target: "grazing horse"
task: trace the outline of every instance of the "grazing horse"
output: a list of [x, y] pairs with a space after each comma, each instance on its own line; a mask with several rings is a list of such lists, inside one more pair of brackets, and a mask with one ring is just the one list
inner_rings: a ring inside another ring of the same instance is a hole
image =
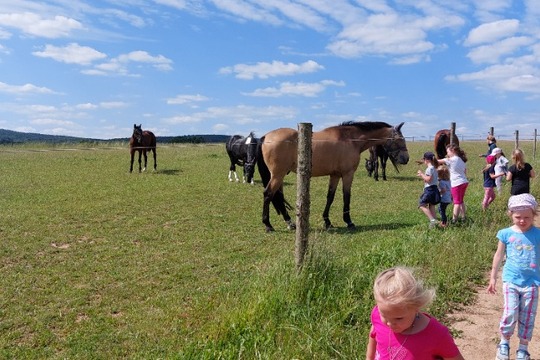
[[[154, 161], [154, 171], [158, 170], [157, 169], [156, 152], [156, 138], [154, 134], [150, 131], [145, 130], [144, 132], [142, 129], [142, 125], [138, 125], [134, 124], [134, 130], [129, 142], [130, 150], [131, 161], [130, 166], [130, 173], [133, 171], [134, 155], [137, 150], [139, 154], [138, 162], [139, 164], [139, 172], [146, 171], [147, 163], [147, 152], [152, 152]], [[144, 167], [141, 171], [141, 155], [144, 155]]]
[[383, 145], [378, 145], [372, 146], [369, 149], [370, 158], [364, 160], [366, 161], [365, 166], [368, 172], [368, 176], [373, 176], [376, 181], [380, 180], [379, 179], [378, 173], [379, 165], [379, 160], [381, 167], [383, 180], [387, 181], [386, 173], [386, 169], [387, 161], [389, 157], [395, 169], [399, 174], [399, 169], [396, 162], [385, 149]]
[[[408, 164], [409, 156], [405, 140], [401, 132], [402, 123], [395, 127], [383, 122], [345, 122], [340, 125], [327, 128], [321, 131], [313, 132], [312, 139], [312, 168], [311, 177], [330, 176], [325, 208], [323, 214], [326, 229], [333, 227], [329, 218], [330, 208], [334, 199], [338, 183], [342, 178], [343, 194], [343, 219], [348, 228], [355, 228], [349, 213], [350, 205], [351, 187], [355, 172], [360, 162], [360, 153], [373, 145], [384, 144], [387, 152], [401, 164]], [[263, 205], [262, 220], [268, 232], [273, 231], [269, 216], [269, 206], [271, 201], [278, 214], [282, 215], [289, 229], [294, 229], [295, 225], [291, 220], [287, 210], [291, 208], [290, 204], [284, 199], [283, 186], [284, 177], [290, 172], [297, 172], [297, 153], [298, 131], [288, 128], [281, 128], [267, 133], [261, 140], [259, 155], [258, 166], [262, 181], [265, 188]]]
[[246, 137], [235, 135], [230, 138], [226, 144], [226, 150], [230, 160], [230, 167], [228, 177], [229, 181], [233, 181], [233, 174], [237, 183], [239, 180], [236, 170], [236, 165], [243, 166], [243, 182], [254, 184], [253, 177], [257, 160], [257, 156], [259, 141], [255, 136], [253, 132], [249, 132], [251, 133]]
[[[450, 138], [451, 131], [448, 129], [440, 129], [436, 134], [434, 140], [434, 149], [438, 159], [442, 159], [446, 157], [447, 151], [446, 153], [446, 148], [450, 143]], [[458, 137], [454, 134], [453, 139], [453, 144], [459, 145], [459, 141]]]

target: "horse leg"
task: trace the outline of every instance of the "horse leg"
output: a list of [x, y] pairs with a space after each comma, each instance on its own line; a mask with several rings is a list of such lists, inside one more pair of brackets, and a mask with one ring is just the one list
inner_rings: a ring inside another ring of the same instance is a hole
[[342, 183], [343, 189], [343, 219], [349, 229], [354, 229], [355, 226], [351, 219], [350, 214], [350, 205], [351, 191], [352, 183], [354, 176], [354, 172], [343, 176], [343, 185]]
[[133, 170], [134, 156], [135, 151], [134, 150], [130, 150], [130, 172], [131, 174]]
[[157, 159], [156, 148], [154, 148], [152, 149], [154, 164], [154, 171], [157, 171]]
[[336, 189], [339, 182], [339, 177], [335, 175], [331, 175], [330, 177], [327, 195], [327, 199], [325, 208], [323, 212], [323, 219], [325, 223], [325, 229], [329, 229], [333, 227], [329, 218], [329, 214], [330, 208], [334, 200], [335, 196]]
[[142, 153], [143, 151], [144, 162], [144, 166], [143, 171], [145, 172], [147, 168], [147, 150], [143, 150]]
[[387, 179], [386, 174], [386, 168], [388, 157], [385, 155], [384, 154], [381, 158], [382, 176], [384, 181], [388, 180]]
[[379, 179], [379, 161], [377, 157], [376, 157], [374, 161], [374, 178], [377, 182]]
[[139, 169], [139, 173], [141, 173], [141, 165], [142, 159], [141, 161], [142, 151], [140, 150], [138, 150], [139, 157], [138, 158]]
[[274, 229], [270, 222], [269, 209], [270, 201], [273, 204], [277, 212], [282, 215], [284, 220], [287, 224], [287, 228], [291, 230], [295, 228], [295, 224], [292, 222], [287, 210], [287, 206], [284, 197], [282, 183], [284, 178], [278, 179], [272, 178], [265, 189], [263, 193], [263, 206], [262, 221], [266, 228], [266, 232], [270, 232], [274, 231]]

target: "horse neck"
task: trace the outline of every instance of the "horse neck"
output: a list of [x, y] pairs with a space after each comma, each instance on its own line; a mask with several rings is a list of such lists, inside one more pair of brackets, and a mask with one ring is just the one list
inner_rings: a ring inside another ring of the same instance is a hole
[[372, 146], [383, 145], [391, 138], [392, 132], [392, 128], [382, 128], [378, 129], [369, 131], [362, 131], [357, 129], [355, 136], [358, 141], [361, 151], [365, 151]]

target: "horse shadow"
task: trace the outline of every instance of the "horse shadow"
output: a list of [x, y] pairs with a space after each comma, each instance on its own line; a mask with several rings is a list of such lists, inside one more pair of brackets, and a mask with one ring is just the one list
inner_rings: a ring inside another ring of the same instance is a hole
[[387, 223], [364, 225], [356, 225], [355, 228], [339, 227], [333, 227], [327, 230], [321, 227], [316, 231], [325, 232], [330, 232], [335, 234], [339, 234], [343, 235], [371, 231], [389, 230], [410, 228], [416, 224], [401, 223], [397, 223], [393, 222], [391, 223]]
[[183, 171], [179, 169], [161, 169], [157, 171], [156, 170], [156, 174], [161, 175], [178, 175], [182, 173]]

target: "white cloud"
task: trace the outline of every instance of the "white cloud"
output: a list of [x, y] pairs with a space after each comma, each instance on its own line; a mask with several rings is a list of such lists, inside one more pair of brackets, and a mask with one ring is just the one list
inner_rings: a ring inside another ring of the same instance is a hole
[[185, 104], [189, 103], [196, 102], [208, 101], [210, 99], [205, 96], [199, 94], [195, 95], [189, 95], [185, 94], [187, 95], [177, 95], [176, 97], [167, 99], [165, 103], [172, 105]]
[[250, 80], [256, 78], [266, 79], [270, 77], [283, 76], [288, 76], [300, 74], [311, 73], [324, 69], [324, 67], [313, 60], [310, 60], [300, 64], [286, 63], [279, 61], [274, 61], [270, 63], [266, 62], [260, 62], [254, 65], [242, 64], [238, 64], [231, 67], [225, 67], [218, 70], [222, 74], [236, 73], [236, 78]]
[[512, 54], [517, 50], [525, 46], [530, 45], [536, 41], [532, 38], [521, 36], [523, 37], [513, 37], [488, 45], [480, 46], [471, 50], [467, 56], [473, 62], [478, 64], [481, 63], [498, 63], [503, 56]]
[[70, 64], [87, 65], [107, 57], [107, 55], [87, 46], [81, 46], [76, 43], [71, 43], [68, 45], [63, 47], [59, 47], [47, 44], [45, 47], [44, 51], [38, 51], [31, 53], [34, 55], [39, 57], [50, 58], [57, 61]]
[[164, 119], [167, 124], [183, 124], [196, 123], [213, 120], [219, 120], [221, 123], [225, 121], [231, 122], [237, 124], [247, 124], [254, 123], [280, 121], [289, 119], [293, 119], [296, 115], [296, 110], [289, 107], [277, 106], [259, 107], [253, 106], [240, 105], [228, 107], [209, 107], [206, 111], [185, 115], [184, 114]]
[[22, 13], [9, 13], [0, 14], [0, 25], [18, 29], [24, 33], [38, 37], [52, 38], [67, 37], [75, 30], [83, 29], [82, 23], [74, 19], [59, 15], [49, 18], [44, 18], [38, 14], [30, 12], [24, 12]]
[[45, 87], [39, 87], [32, 84], [16, 85], [11, 85], [1, 82], [0, 83], [0, 92], [10, 93], [15, 94], [32, 94], [30, 93], [38, 94], [54, 94], [55, 92]]
[[464, 43], [465, 46], [475, 46], [481, 44], [494, 42], [504, 38], [513, 36], [519, 29], [520, 21], [515, 19], [507, 19], [483, 24], [471, 30], [467, 38]]
[[295, 83], [287, 82], [281, 83], [279, 87], [269, 87], [261, 89], [258, 89], [251, 93], [243, 94], [256, 97], [271, 97], [294, 96], [314, 97], [321, 93], [329, 86], [345, 86], [344, 82], [338, 82], [329, 80], [325, 80], [318, 83], [309, 83], [301, 82]]

